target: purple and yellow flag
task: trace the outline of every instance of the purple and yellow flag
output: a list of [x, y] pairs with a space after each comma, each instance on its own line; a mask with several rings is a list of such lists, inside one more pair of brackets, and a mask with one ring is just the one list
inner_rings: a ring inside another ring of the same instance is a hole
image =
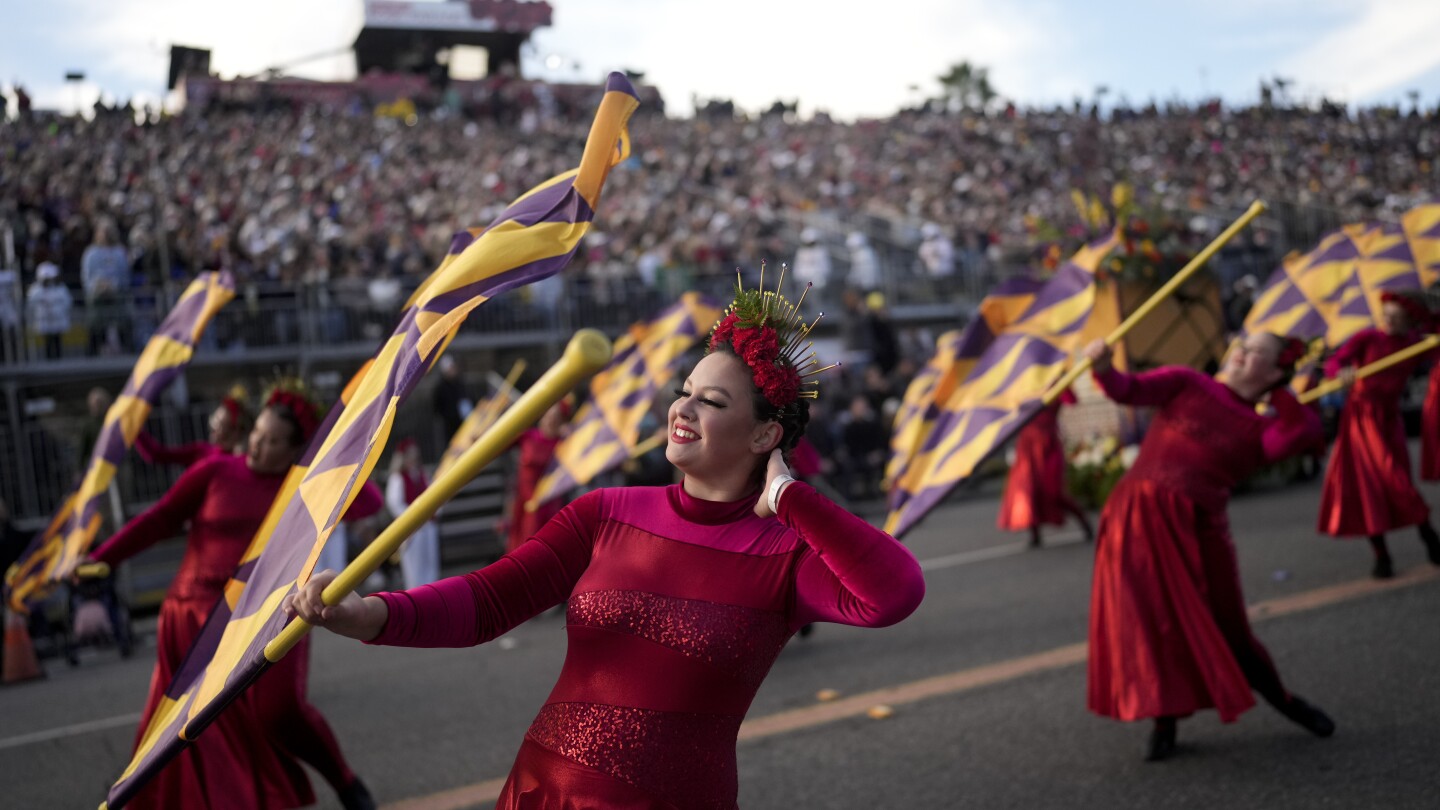
[[636, 323], [615, 342], [613, 360], [591, 380], [591, 397], [573, 417], [571, 433], [557, 445], [555, 456], [538, 485], [530, 503], [537, 505], [553, 499], [624, 463], [640, 443], [641, 422], [652, 407], [661, 386], [675, 376], [680, 359], [698, 341], [705, 338], [722, 313], [717, 303], [691, 291], [649, 323]]
[[888, 491], [911, 462], [930, 433], [940, 412], [935, 403], [949, 401], [956, 387], [965, 381], [985, 351], [1008, 325], [1026, 312], [1044, 281], [1028, 277], [1015, 277], [1003, 281], [982, 300], [974, 317], [964, 330], [954, 330], [941, 334], [936, 341], [936, 352], [907, 387], [896, 415], [890, 444], [891, 455], [886, 468], [884, 488]]
[[887, 475], [889, 482], [889, 515], [884, 529], [897, 538], [911, 528], [1038, 411], [1046, 391], [1063, 373], [1084, 331], [1096, 301], [1095, 273], [1102, 260], [1115, 248], [1119, 240], [1113, 233], [1081, 249], [1046, 282], [1012, 280], [981, 304], [981, 313], [961, 335], [938, 347], [934, 368], [926, 370], [906, 394], [907, 423], [897, 423]]
[[1307, 339], [1323, 337], [1326, 345], [1335, 348], [1359, 331], [1377, 323], [1383, 292], [1424, 289], [1440, 272], [1440, 204], [1412, 209], [1400, 224], [1380, 223], [1349, 225], [1324, 237], [1316, 248], [1303, 255], [1288, 257], [1272, 275], [1247, 317], [1244, 327], [1247, 332], [1265, 331]]
[[639, 103], [633, 87], [622, 74], [612, 73], [577, 168], [544, 182], [512, 203], [489, 227], [457, 233], [446, 258], [411, 300], [396, 329], [330, 413], [298, 467], [293, 470], [225, 594], [155, 712], [130, 764], [110, 792], [109, 806], [118, 807], [194, 738], [271, 663], [263, 652], [288, 621], [279, 607], [282, 598], [308, 579], [323, 545], [375, 466], [391, 431], [396, 411], [443, 352], [470, 312], [493, 296], [560, 272], [589, 228], [608, 172], [630, 155], [627, 122]]
[[141, 353], [128, 381], [107, 412], [80, 486], [68, 496], [48, 526], [33, 541], [5, 579], [9, 603], [16, 612], [27, 612], [30, 606], [46, 597], [58, 583], [65, 580], [88, 552], [102, 521], [101, 502], [123, 459], [143, 427], [158, 396], [181, 374], [194, 355], [195, 345], [214, 314], [235, 296], [234, 281], [229, 272], [208, 272], [200, 275], [188, 286]]

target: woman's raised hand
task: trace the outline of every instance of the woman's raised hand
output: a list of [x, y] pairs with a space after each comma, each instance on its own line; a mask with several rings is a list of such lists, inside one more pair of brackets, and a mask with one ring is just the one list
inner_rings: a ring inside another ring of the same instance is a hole
[[1103, 373], [1109, 371], [1111, 367], [1111, 360], [1113, 353], [1113, 348], [1103, 339], [1097, 338], [1083, 348], [1083, 356], [1091, 361], [1092, 369], [1097, 373]]
[[338, 576], [335, 571], [327, 570], [315, 574], [295, 593], [286, 596], [282, 601], [282, 608], [288, 615], [297, 616], [313, 626], [327, 629], [337, 634], [367, 642], [379, 635], [388, 618], [388, 608], [383, 600], [375, 597], [362, 597], [351, 591], [337, 605], [327, 606], [322, 601], [323, 590]]
[[782, 451], [777, 448], [771, 452], [766, 469], [765, 481], [754, 509], [755, 513], [761, 517], [767, 517], [776, 513], [770, 508], [769, 499], [771, 489], [777, 478], [784, 476], [791, 479], [781, 484], [781, 491], [777, 492], [775, 500], [778, 506], [780, 494], [793, 480], [790, 469], [784, 460]]

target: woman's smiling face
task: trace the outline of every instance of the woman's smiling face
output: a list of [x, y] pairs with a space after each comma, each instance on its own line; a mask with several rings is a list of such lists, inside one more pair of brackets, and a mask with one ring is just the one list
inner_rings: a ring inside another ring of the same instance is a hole
[[734, 476], [736, 471], [743, 469], [747, 477], [755, 467], [757, 458], [766, 455], [773, 445], [764, 434], [776, 423], [756, 420], [754, 406], [755, 389], [750, 370], [738, 357], [718, 352], [704, 356], [684, 382], [669, 410], [669, 432], [666, 458], [688, 476], [703, 480], [713, 480]]

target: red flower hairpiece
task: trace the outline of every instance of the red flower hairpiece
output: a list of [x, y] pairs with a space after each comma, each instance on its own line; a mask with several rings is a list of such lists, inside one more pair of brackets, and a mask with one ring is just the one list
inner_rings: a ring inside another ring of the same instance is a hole
[[1382, 303], [1394, 303], [1404, 309], [1416, 328], [1425, 328], [1429, 326], [1433, 316], [1428, 306], [1416, 298], [1401, 292], [1389, 291], [1383, 291], [1380, 297]]
[[1308, 353], [1308, 345], [1303, 341], [1293, 337], [1281, 337], [1283, 345], [1275, 363], [1281, 368], [1290, 369], [1294, 367], [1297, 362]]
[[292, 413], [301, 429], [301, 444], [308, 443], [318, 427], [319, 418], [316, 408], [303, 396], [294, 392], [278, 388], [271, 393], [266, 402], [266, 407], [284, 407]]
[[[729, 345], [740, 359], [751, 369], [754, 383], [771, 406], [778, 409], [793, 405], [801, 398], [815, 398], [818, 394], [818, 385], [805, 379], [840, 364], [819, 368], [815, 353], [803, 354], [811, 345], [803, 342], [823, 314], [808, 323], [804, 322], [799, 312], [805, 293], [793, 305], [779, 294], [779, 289], [784, 277], [784, 264], [775, 291], [764, 291], [764, 266], [762, 262], [759, 289], [745, 290], [737, 276], [736, 297], [712, 332], [707, 348], [713, 350], [720, 345]], [[803, 373], [799, 370], [802, 364], [812, 369]]]

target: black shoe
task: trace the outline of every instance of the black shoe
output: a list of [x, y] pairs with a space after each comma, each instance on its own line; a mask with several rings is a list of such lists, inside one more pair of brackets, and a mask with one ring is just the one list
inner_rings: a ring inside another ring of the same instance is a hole
[[374, 799], [362, 781], [357, 777], [340, 791], [338, 796], [345, 810], [376, 810], [377, 805]]
[[1422, 535], [1422, 541], [1426, 549], [1428, 559], [1433, 565], [1440, 566], [1440, 541], [1433, 536]]
[[1330, 737], [1336, 731], [1336, 726], [1333, 720], [1321, 710], [1296, 695], [1291, 695], [1290, 701], [1281, 711], [1286, 717], [1319, 737]]
[[1176, 749], [1177, 727], [1176, 721], [1172, 718], [1160, 718], [1156, 720], [1149, 738], [1144, 761], [1149, 762], [1156, 762], [1164, 760], [1170, 757]]
[[1388, 557], [1376, 558], [1372, 571], [1372, 577], [1376, 579], [1389, 579], [1395, 576], [1392, 560]]

